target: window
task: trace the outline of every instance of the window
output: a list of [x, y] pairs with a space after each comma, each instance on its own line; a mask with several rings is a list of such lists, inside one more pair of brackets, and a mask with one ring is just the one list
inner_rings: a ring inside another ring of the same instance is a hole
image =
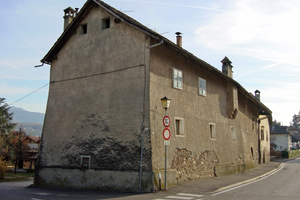
[[87, 24], [82, 24], [81, 27], [80, 33], [82, 34], [86, 34], [87, 32]]
[[206, 80], [201, 78], [199, 78], [199, 95], [207, 96], [206, 95]]
[[182, 71], [177, 69], [173, 68], [173, 87], [175, 88], [182, 89]]
[[269, 135], [267, 130], [266, 132], [266, 141], [268, 141], [269, 140], [268, 135]]
[[236, 129], [236, 127], [232, 126], [231, 125], [230, 129], [232, 137], [232, 140], [235, 141], [237, 140]]
[[211, 140], [212, 139], [216, 139], [216, 125], [214, 123], [210, 123], [209, 126], [209, 131]]
[[90, 168], [90, 156], [83, 156], [82, 154], [80, 162], [80, 166], [84, 168]]
[[181, 118], [175, 118], [175, 132], [176, 136], [183, 136], [184, 134], [184, 130], [183, 119]]
[[102, 19], [102, 29], [106, 29], [110, 28], [110, 18], [104, 18], [106, 19]]
[[261, 129], [261, 140], [264, 140], [264, 126], [262, 126]]

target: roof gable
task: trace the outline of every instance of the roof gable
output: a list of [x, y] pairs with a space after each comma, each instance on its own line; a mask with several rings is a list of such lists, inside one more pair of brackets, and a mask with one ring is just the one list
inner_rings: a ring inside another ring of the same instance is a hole
[[[200, 64], [207, 69], [214, 72], [218, 76], [236, 85], [240, 92], [248, 98], [252, 102], [261, 109], [260, 114], [269, 115], [269, 120], [271, 121], [271, 112], [264, 104], [259, 101], [250, 93], [246, 90], [237, 82], [233, 79], [229, 77], [216, 68], [204, 61], [200, 59], [191, 53], [179, 46], [174, 43], [163, 36], [148, 28], [132, 18], [125, 14], [110, 6], [102, 1], [98, 0], [88, 0], [79, 12], [71, 23], [65, 30], [53, 46], [41, 61], [42, 63], [51, 64], [52, 61], [56, 59], [56, 56], [60, 50], [66, 43], [72, 35], [76, 33], [77, 28], [80, 24], [83, 18], [88, 15], [90, 11], [93, 7], [100, 6], [113, 16], [115, 17], [114, 21], [117, 22], [117, 21], [126, 23], [126, 24], [135, 28], [155, 39], [159, 42], [169, 46], [172, 49], [189, 58]], [[229, 60], [227, 57], [224, 58]]]

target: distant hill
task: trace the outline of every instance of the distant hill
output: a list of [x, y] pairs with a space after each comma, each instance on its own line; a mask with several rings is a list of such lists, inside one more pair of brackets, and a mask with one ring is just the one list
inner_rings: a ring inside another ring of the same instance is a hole
[[17, 126], [15, 128], [16, 131], [19, 130], [20, 127], [22, 127], [22, 129], [26, 134], [26, 135], [30, 136], [28, 135], [35, 136], [41, 136], [42, 132], [43, 124], [34, 123], [26, 122], [24, 123], [17, 123]]
[[21, 108], [16, 108], [18, 107], [11, 106], [9, 111], [14, 113], [13, 116], [13, 122], [29, 122], [43, 124], [45, 114], [43, 113], [33, 112], [27, 111]]
[[13, 112], [13, 122], [18, 124], [17, 125], [15, 129], [15, 130], [19, 130], [20, 126], [21, 126], [24, 132], [28, 135], [37, 136], [35, 135], [41, 136], [43, 125], [44, 118], [45, 114], [43, 113], [33, 112], [27, 111], [21, 108], [16, 108], [18, 107], [11, 106], [9, 111], [12, 112]]

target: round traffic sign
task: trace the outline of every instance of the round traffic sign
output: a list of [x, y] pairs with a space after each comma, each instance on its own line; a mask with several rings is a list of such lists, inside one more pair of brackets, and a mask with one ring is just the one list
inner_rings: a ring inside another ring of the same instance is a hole
[[170, 118], [169, 116], [164, 116], [163, 120], [163, 124], [165, 127], [169, 127], [170, 125], [170, 121], [171, 123]]
[[165, 128], [163, 132], [163, 136], [165, 140], [169, 140], [171, 135], [171, 133], [169, 129], [167, 128]]

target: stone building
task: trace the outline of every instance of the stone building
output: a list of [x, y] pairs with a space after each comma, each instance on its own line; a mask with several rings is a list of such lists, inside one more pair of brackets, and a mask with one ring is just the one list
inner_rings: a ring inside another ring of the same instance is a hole
[[[172, 100], [167, 113], [171, 120], [170, 129], [171, 135], [167, 153], [167, 181], [168, 185], [192, 179], [205, 178], [244, 171], [257, 165], [260, 159], [259, 148], [259, 119], [264, 118], [267, 123], [271, 121], [271, 112], [268, 108], [233, 79], [231, 62], [226, 56], [222, 61], [222, 72], [181, 47], [182, 39], [178, 32], [176, 44], [119, 11], [99, 0], [88, 0], [80, 11], [69, 8], [65, 10], [65, 30], [41, 62], [51, 65], [49, 95], [43, 130], [41, 149], [35, 179], [35, 185], [58, 187], [67, 187], [85, 189], [143, 192], [156, 191], [159, 187], [159, 177], [164, 177], [165, 163], [164, 151], [165, 153], [164, 139], [162, 135], [164, 128], [162, 121], [164, 114], [160, 99], [166, 96]], [[165, 186], [164, 178], [161, 179], [161, 188]], [[264, 125], [266, 131], [268, 126]]]

